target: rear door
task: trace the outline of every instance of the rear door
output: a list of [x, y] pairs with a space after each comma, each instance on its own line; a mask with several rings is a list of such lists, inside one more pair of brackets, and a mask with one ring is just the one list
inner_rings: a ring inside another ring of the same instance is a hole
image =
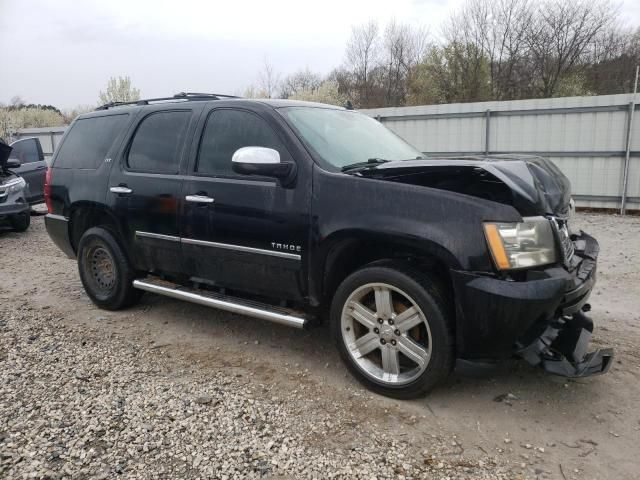
[[16, 159], [21, 162], [21, 166], [13, 171], [21, 176], [27, 182], [26, 195], [26, 200], [31, 204], [42, 202], [44, 199], [44, 182], [46, 174], [46, 164], [40, 142], [37, 138], [27, 138], [16, 141], [10, 145], [13, 149], [10, 155], [10, 159]]
[[308, 209], [311, 192], [308, 186], [300, 183], [287, 187], [281, 186], [275, 179], [237, 174], [232, 170], [232, 155], [238, 148], [249, 146], [271, 147], [279, 152], [282, 161], [292, 161], [293, 157], [286, 145], [286, 136], [266, 114], [237, 108], [212, 108], [202, 118], [194, 144], [188, 175], [184, 178], [181, 233], [185, 271], [192, 277], [220, 286], [282, 298], [297, 299], [303, 295], [304, 287], [303, 262], [308, 241]]
[[202, 107], [194, 102], [173, 107], [148, 107], [138, 116], [128, 140], [112, 167], [107, 193], [107, 201], [120, 221], [125, 238], [137, 268], [154, 273], [181, 274], [181, 264], [178, 213], [182, 205], [182, 170], [188, 154], [189, 140]]

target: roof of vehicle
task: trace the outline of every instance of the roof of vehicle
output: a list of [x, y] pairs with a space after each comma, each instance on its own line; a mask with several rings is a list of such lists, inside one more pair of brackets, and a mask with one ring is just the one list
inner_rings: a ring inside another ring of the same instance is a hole
[[320, 103], [295, 100], [273, 99], [249, 99], [245, 98], [219, 94], [181, 92], [170, 97], [164, 97], [138, 100], [129, 102], [111, 102], [98, 107], [95, 111], [103, 111], [113, 109], [133, 108], [150, 105], [160, 105], [165, 104], [169, 105], [191, 101], [198, 101], [213, 102], [226, 101], [249, 103], [259, 103], [271, 106], [272, 108], [295, 107], [307, 107], [337, 109], [345, 109], [342, 107]]

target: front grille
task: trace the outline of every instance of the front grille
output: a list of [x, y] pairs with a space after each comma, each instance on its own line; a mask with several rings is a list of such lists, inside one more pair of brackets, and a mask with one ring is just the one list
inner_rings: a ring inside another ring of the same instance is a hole
[[568, 225], [568, 220], [553, 217], [551, 220], [557, 234], [561, 249], [565, 265], [570, 267], [571, 261], [575, 252], [575, 248], [572, 239], [571, 241]]

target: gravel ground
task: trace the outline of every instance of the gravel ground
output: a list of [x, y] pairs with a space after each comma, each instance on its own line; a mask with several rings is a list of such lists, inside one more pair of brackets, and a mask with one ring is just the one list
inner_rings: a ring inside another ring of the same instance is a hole
[[577, 224], [601, 240], [600, 279], [592, 300], [596, 331], [594, 344], [615, 346], [617, 361], [608, 375], [572, 381], [543, 374], [520, 361], [510, 361], [492, 371], [470, 377], [457, 374], [426, 398], [402, 403], [364, 391], [344, 370], [324, 328], [303, 332], [147, 294], [136, 308], [120, 312], [98, 311], [83, 293], [74, 262], [65, 258], [47, 238], [41, 217], [34, 217], [27, 233], [1, 232], [0, 241], [0, 478], [280, 478], [593, 479], [640, 478], [640, 415], [637, 406], [639, 395], [640, 217], [578, 215]]

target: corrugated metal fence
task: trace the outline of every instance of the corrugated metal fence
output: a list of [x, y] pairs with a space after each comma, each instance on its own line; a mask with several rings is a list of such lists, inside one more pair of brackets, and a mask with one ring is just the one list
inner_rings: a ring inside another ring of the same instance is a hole
[[[633, 128], [629, 129], [630, 112], [633, 107], [632, 95], [610, 95], [606, 96], [576, 97], [546, 99], [370, 109], [363, 112], [376, 118], [425, 153], [432, 156], [477, 155], [496, 153], [520, 153], [541, 155], [552, 159], [571, 180], [577, 206], [600, 208], [619, 208], [622, 197], [627, 135], [631, 135], [626, 200], [628, 209], [640, 209], [640, 115], [636, 115]], [[65, 127], [20, 129], [13, 138], [36, 137], [40, 139], [46, 158], [50, 158], [64, 133]]]
[[[544, 99], [371, 109], [361, 111], [379, 120], [386, 126], [430, 156], [481, 155], [496, 153], [517, 153], [541, 155], [550, 158], [571, 180], [575, 200], [578, 206], [600, 208], [621, 208], [627, 141], [627, 136], [631, 135], [626, 198], [627, 209], [640, 209], [640, 115], [637, 115], [638, 105], [632, 103], [632, 95], [616, 95]], [[630, 112], [635, 106], [636, 112], [633, 128], [629, 129]]]

